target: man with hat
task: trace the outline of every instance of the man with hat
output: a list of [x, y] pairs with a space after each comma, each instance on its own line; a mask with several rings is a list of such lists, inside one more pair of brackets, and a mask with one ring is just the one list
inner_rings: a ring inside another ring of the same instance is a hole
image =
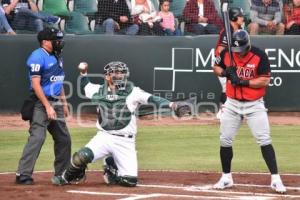
[[[278, 173], [276, 158], [270, 134], [270, 129], [267, 112], [265, 107], [263, 98], [269, 83], [271, 73], [269, 60], [265, 52], [257, 47], [251, 46], [249, 35], [246, 31], [241, 29], [234, 32], [232, 38], [232, 47], [226, 48], [221, 52], [219, 57], [215, 61], [214, 71], [217, 76], [226, 77], [226, 91], [227, 99], [224, 105], [222, 114], [220, 120], [220, 155], [223, 174], [219, 181], [212, 187], [215, 189], [223, 189], [232, 187], [234, 183], [232, 178], [231, 169], [231, 163], [233, 156], [233, 142], [241, 125], [243, 120], [245, 119], [257, 143], [260, 147], [262, 155], [271, 174], [271, 189], [279, 193], [285, 193], [286, 189]], [[232, 62], [229, 53], [228, 48], [232, 49]]]
[[[244, 24], [244, 14], [242, 8], [237, 7], [233, 7], [229, 9], [229, 14], [230, 26], [231, 34], [232, 36], [233, 32], [239, 29], [242, 29], [242, 27]], [[227, 47], [227, 38], [225, 29], [223, 28], [220, 33], [219, 36], [215, 50], [215, 57], [217, 57], [220, 55], [221, 51]], [[220, 96], [220, 106], [219, 111], [216, 116], [219, 120], [222, 113], [222, 108], [226, 100], [226, 77], [218, 77], [220, 83], [222, 88], [222, 92]]]
[[30, 121], [29, 137], [22, 154], [16, 174], [16, 183], [19, 184], [28, 185], [33, 184], [33, 179], [32, 177], [34, 166], [46, 137], [46, 131], [49, 131], [54, 141], [54, 153], [55, 157], [54, 166], [55, 176], [59, 176], [67, 166], [70, 159], [71, 151], [71, 141], [69, 132], [66, 125], [65, 119], [68, 115], [68, 109], [63, 86], [64, 77], [63, 62], [61, 55], [64, 44], [62, 32], [54, 28], [46, 28], [39, 32], [37, 38], [41, 47], [32, 52], [27, 61], [27, 67], [29, 71], [30, 89], [30, 98], [33, 106], [31, 110], [32, 114], [28, 120]]

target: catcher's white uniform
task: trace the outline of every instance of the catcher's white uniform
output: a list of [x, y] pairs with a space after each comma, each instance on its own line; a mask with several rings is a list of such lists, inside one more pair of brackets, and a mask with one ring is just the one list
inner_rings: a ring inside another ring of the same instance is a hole
[[[149, 99], [152, 95], [144, 91], [138, 87], [133, 86], [129, 84], [124, 92], [117, 92], [116, 94], [112, 94], [109, 88], [106, 84], [102, 85], [93, 84], [89, 82], [84, 86], [85, 95], [93, 101], [99, 103], [98, 112], [100, 117], [97, 121], [96, 125], [99, 131], [97, 133], [86, 146], [91, 149], [94, 154], [94, 158], [93, 162], [98, 159], [100, 159], [108, 155], [112, 155], [118, 168], [118, 176], [137, 176], [137, 157], [135, 145], [135, 138], [137, 131], [136, 117], [134, 113], [139, 104], [147, 104]], [[166, 100], [162, 102], [169, 104], [170, 102]]]

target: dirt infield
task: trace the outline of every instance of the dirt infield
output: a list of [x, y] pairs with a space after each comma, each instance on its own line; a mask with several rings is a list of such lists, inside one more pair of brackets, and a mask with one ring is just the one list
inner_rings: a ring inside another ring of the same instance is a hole
[[[213, 113], [204, 113], [199, 115], [195, 118], [191, 119], [175, 119], [171, 117], [167, 117], [153, 118], [153, 116], [148, 116], [138, 119], [138, 126], [145, 126], [168, 125], [201, 125], [218, 124], [219, 120], [215, 116]], [[0, 130], [16, 130], [25, 129], [29, 127], [28, 122], [22, 121], [20, 114], [0, 114]], [[269, 118], [271, 125], [300, 125], [300, 112], [285, 112], [275, 113], [269, 113]], [[68, 117], [67, 120], [68, 127], [74, 128], [79, 127], [95, 127], [96, 119], [95, 115], [85, 115], [81, 117], [76, 116]]]
[[139, 185], [134, 188], [127, 188], [119, 186], [109, 186], [104, 183], [102, 177], [102, 172], [98, 171], [88, 171], [86, 182], [77, 185], [57, 186], [53, 186], [50, 181], [52, 174], [51, 172], [36, 172], [33, 177], [35, 181], [35, 185], [27, 186], [18, 185], [14, 183], [15, 175], [11, 173], [7, 174], [0, 174], [0, 199], [6, 200], [10, 199], [15, 200], [50, 200], [63, 199], [82, 200], [104, 200], [133, 200], [140, 199], [161, 200], [184, 199], [222, 199], [226, 200], [233, 199], [240, 199], [245, 200], [251, 199], [260, 200], [293, 199], [300, 199], [300, 175], [282, 175], [282, 178], [288, 189], [287, 193], [283, 195], [274, 192], [269, 188], [270, 175], [266, 174], [245, 174], [237, 173], [233, 174], [235, 184], [233, 188], [220, 191], [212, 190], [212, 184], [219, 179], [220, 174], [213, 173], [191, 172], [178, 172], [156, 171], [143, 171], [139, 173]]

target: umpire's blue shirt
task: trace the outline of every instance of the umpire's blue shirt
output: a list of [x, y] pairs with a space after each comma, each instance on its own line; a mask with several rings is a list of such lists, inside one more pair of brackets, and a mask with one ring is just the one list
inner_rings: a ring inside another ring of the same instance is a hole
[[30, 85], [30, 89], [32, 92], [32, 77], [36, 76], [40, 76], [41, 78], [41, 86], [46, 97], [53, 97], [60, 96], [62, 87], [63, 87], [63, 83], [65, 75], [63, 69], [63, 64], [61, 59], [59, 60], [53, 55], [48, 53], [45, 49], [41, 48], [38, 49], [32, 52], [27, 61], [27, 66], [29, 70]]

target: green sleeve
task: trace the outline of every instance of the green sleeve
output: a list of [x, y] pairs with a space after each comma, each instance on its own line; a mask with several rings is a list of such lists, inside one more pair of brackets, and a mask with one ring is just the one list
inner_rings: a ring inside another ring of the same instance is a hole
[[90, 83], [89, 78], [86, 76], [81, 76], [81, 80], [80, 85], [81, 90], [84, 91], [85, 86], [89, 83]]
[[154, 104], [158, 107], [163, 108], [169, 108], [170, 101], [164, 98], [152, 95], [148, 98], [148, 103], [150, 104]]

